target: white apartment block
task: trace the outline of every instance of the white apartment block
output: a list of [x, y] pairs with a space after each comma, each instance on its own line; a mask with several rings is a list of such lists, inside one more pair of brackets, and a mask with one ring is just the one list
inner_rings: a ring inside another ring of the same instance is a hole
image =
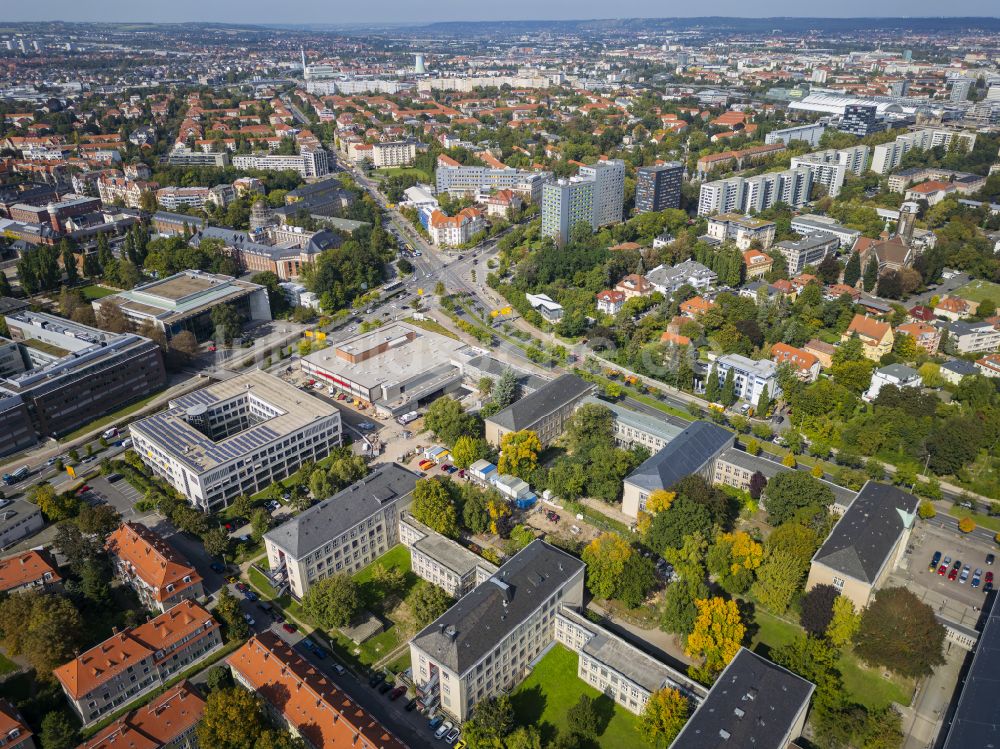
[[432, 530], [404, 511], [399, 524], [400, 540], [410, 551], [412, 571], [421, 578], [441, 588], [453, 598], [461, 598], [497, 572], [497, 567], [460, 544]]
[[435, 173], [435, 188], [437, 194], [448, 193], [453, 197], [474, 196], [481, 192], [492, 192], [502, 189], [510, 189], [518, 193], [525, 199], [536, 204], [542, 199], [542, 186], [551, 179], [551, 172], [533, 172], [510, 168], [496, 168], [481, 166], [467, 166], [438, 164]]
[[323, 176], [329, 173], [329, 161], [327, 152], [322, 149], [304, 149], [297, 155], [255, 154], [234, 156], [232, 162], [235, 169], [246, 171], [250, 170], [273, 171], [294, 170], [304, 178], [317, 177]]
[[799, 208], [809, 200], [813, 176], [808, 168], [800, 167], [779, 172], [772, 172], [747, 178], [738, 177], [701, 184], [698, 215], [705, 216], [720, 212], [724, 213], [762, 211], [779, 202], [783, 202], [793, 208]]
[[167, 210], [175, 210], [181, 206], [200, 208], [209, 200], [210, 190], [204, 187], [184, 187], [170, 186], [158, 190], [156, 196], [158, 204]]
[[898, 136], [893, 142], [874, 146], [872, 159], [871, 170], [880, 174], [887, 174], [900, 164], [904, 155], [911, 150], [925, 150], [938, 146], [951, 147], [952, 141], [957, 139], [965, 150], [969, 151], [973, 149], [976, 141], [976, 134], [971, 132], [947, 129], [923, 129]]
[[413, 638], [410, 643], [413, 676], [418, 695], [425, 704], [437, 705], [452, 718], [460, 722], [467, 720], [478, 702], [510, 690], [530, 672], [531, 664], [556, 640], [555, 623], [561, 607], [580, 608], [583, 604], [584, 564], [578, 559], [537, 539], [506, 562], [496, 573], [461, 599], [450, 609]]
[[742, 209], [745, 179], [740, 177], [734, 177], [728, 179], [718, 180], [702, 184], [699, 197], [698, 215], [705, 216], [721, 213], [733, 213]]
[[372, 145], [372, 157], [375, 168], [387, 168], [409, 166], [413, 164], [416, 157], [416, 143], [412, 141], [396, 141], [392, 142], [376, 143]]
[[782, 393], [777, 381], [777, 364], [769, 360], [752, 360], [744, 356], [736, 354], [727, 354], [717, 358], [715, 364], [718, 375], [720, 386], [724, 383], [731, 369], [734, 375], [734, 392], [738, 398], [755, 405], [766, 386], [770, 399], [775, 399]]
[[365, 567], [398, 543], [400, 538], [400, 514], [409, 504], [414, 485], [419, 477], [397, 463], [379, 465], [371, 474], [278, 527], [266, 532], [264, 539], [273, 581], [280, 589], [287, 585], [295, 599], [301, 599], [315, 582], [339, 573], [352, 574]]
[[826, 129], [826, 125], [821, 123], [796, 126], [769, 132], [765, 137], [764, 144], [771, 144], [782, 143], [787, 146], [791, 141], [795, 140], [808, 142], [812, 146], [818, 146], [822, 135]]
[[806, 168], [811, 172], [813, 184], [822, 184], [832, 198], [838, 196], [848, 173], [860, 176], [864, 171], [867, 164], [869, 152], [868, 146], [861, 146], [839, 150], [832, 149], [816, 152], [793, 158], [791, 162], [791, 169]]
[[623, 217], [625, 165], [621, 159], [599, 161], [595, 164], [579, 168], [579, 177], [592, 180], [594, 184], [593, 201], [593, 225], [594, 229], [621, 222]]
[[580, 222], [585, 222], [594, 228], [594, 181], [577, 178], [546, 183], [543, 187], [542, 194], [541, 226], [543, 235], [553, 237], [557, 244], [562, 245], [568, 241], [572, 229]]
[[170, 401], [167, 409], [132, 424], [130, 430], [136, 452], [145, 463], [200, 509], [215, 512], [241, 494], [252, 495], [295, 472], [304, 462], [320, 460], [341, 443], [341, 418], [336, 408], [267, 373], [255, 370], [228, 380], [222, 381]]

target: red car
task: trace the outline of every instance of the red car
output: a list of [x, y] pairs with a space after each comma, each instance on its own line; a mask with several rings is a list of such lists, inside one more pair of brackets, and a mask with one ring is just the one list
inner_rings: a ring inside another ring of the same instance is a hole
[[948, 581], [955, 581], [960, 571], [956, 568], [952, 568], [948, 575]]
[[942, 564], [938, 569], [938, 574], [942, 576], [946, 574], [948, 568], [947, 565]]
[[989, 571], [985, 573], [984, 580], [985, 583], [992, 583], [994, 580], [994, 573], [991, 571]]
[[440, 470], [447, 473], [450, 468], [450, 464], [444, 463], [440, 465]]
[[287, 633], [291, 634], [297, 632], [297, 626], [289, 622], [283, 622], [282, 627]]

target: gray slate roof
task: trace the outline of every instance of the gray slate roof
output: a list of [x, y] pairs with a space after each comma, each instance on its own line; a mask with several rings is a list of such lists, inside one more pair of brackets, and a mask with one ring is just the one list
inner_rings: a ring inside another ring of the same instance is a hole
[[473, 666], [527, 619], [544, 601], [585, 567], [583, 562], [540, 540], [535, 540], [503, 565], [498, 572], [461, 599], [451, 608], [413, 638], [412, 642], [435, 660], [460, 675]]
[[809, 700], [815, 688], [812, 683], [742, 647], [717, 680], [704, 700], [672, 743], [669, 749], [786, 749], [788, 736], [800, 711]]
[[282, 525], [269, 531], [265, 536], [294, 559], [300, 559], [335, 538], [385, 507], [389, 503], [401, 500], [411, 493], [419, 476], [395, 462], [378, 466], [372, 473], [331, 497], [319, 503]]
[[870, 583], [874, 582], [905, 528], [912, 524], [919, 500], [916, 496], [893, 486], [869, 481], [865, 485], [814, 557], [815, 561], [855, 579]]
[[502, 428], [513, 431], [518, 431], [532, 426], [545, 416], [562, 408], [567, 404], [580, 399], [593, 390], [595, 386], [575, 375], [566, 373], [553, 380], [538, 390], [520, 399], [488, 419]]
[[700, 470], [724, 450], [734, 444], [735, 438], [733, 433], [713, 423], [704, 420], [694, 422], [686, 428], [661, 450], [638, 466], [625, 480], [629, 483], [651, 491], [672, 486], [679, 480]]

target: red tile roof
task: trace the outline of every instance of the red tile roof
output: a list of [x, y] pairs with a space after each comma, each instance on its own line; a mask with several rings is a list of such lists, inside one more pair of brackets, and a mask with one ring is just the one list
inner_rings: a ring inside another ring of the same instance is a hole
[[12, 745], [29, 739], [33, 734], [15, 707], [5, 699], [0, 699], [0, 741], [6, 740], [3, 745]]
[[56, 583], [62, 580], [53, 561], [46, 552], [33, 550], [0, 560], [0, 592], [11, 590], [42, 580], [47, 572], [50, 576], [49, 582]]
[[[106, 547], [110, 554], [129, 564], [137, 576], [149, 586], [156, 589], [156, 598], [161, 602], [186, 588], [201, 582], [202, 578], [190, 563], [158, 535], [141, 524], [125, 522], [108, 537]], [[165, 588], [172, 584], [174, 588], [169, 594]], [[183, 580], [189, 578], [188, 583]]]
[[861, 315], [856, 314], [852, 320], [847, 331], [848, 334], [857, 333], [861, 336], [875, 341], [880, 342], [891, 332], [891, 326], [887, 323], [883, 322]]
[[800, 370], [809, 370], [818, 363], [818, 358], [813, 354], [801, 349], [782, 342], [773, 344], [771, 351], [771, 360], [779, 364], [787, 362], [792, 364]]
[[77, 747], [77, 749], [157, 749], [170, 744], [191, 729], [200, 721], [206, 702], [186, 679], [148, 704], [122, 717]]

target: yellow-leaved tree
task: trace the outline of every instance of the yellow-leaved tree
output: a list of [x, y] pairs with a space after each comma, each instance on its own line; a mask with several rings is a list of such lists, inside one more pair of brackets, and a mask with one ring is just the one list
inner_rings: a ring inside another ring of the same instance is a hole
[[668, 747], [682, 729], [687, 719], [690, 707], [689, 700], [676, 689], [665, 687], [650, 695], [640, 719], [640, 729], [650, 745], [654, 747]]
[[704, 683], [711, 683], [736, 655], [746, 633], [746, 629], [735, 601], [715, 597], [708, 599], [699, 599], [694, 602], [698, 612], [693, 631], [688, 637], [686, 648], [687, 655], [691, 657], [700, 657], [704, 659], [700, 666], [690, 666], [689, 673], [692, 677]]
[[536, 433], [530, 430], [523, 430], [507, 433], [501, 439], [501, 450], [497, 468], [501, 474], [511, 474], [526, 481], [537, 465], [538, 456], [542, 448], [540, 441]]

